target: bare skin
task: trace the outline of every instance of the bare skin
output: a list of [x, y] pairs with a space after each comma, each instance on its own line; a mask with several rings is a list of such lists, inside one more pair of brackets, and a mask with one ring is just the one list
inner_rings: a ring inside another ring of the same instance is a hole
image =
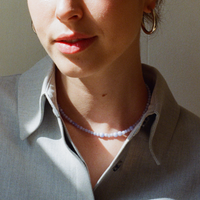
[[[57, 70], [57, 87], [58, 101], [65, 112], [72, 119], [84, 127], [97, 132], [102, 132], [111, 133], [116, 131], [123, 130], [127, 128], [138, 120], [142, 114], [147, 102], [147, 93], [146, 88], [141, 71], [141, 65], [137, 66], [134, 71], [132, 66], [130, 66], [130, 72], [127, 74], [128, 69], [121, 69], [113, 71], [111, 76], [109, 72], [109, 78], [105, 77], [107, 72], [98, 77], [93, 77], [80, 79], [65, 77]], [[64, 121], [72, 140], [87, 164], [90, 174], [92, 187], [94, 187], [99, 178], [108, 167], [119, 151], [123, 144], [126, 138], [122, 136], [123, 137], [108, 139], [95, 137], [87, 133], [81, 131], [74, 127], [65, 120]]]
[[94, 188], [94, 187], [101, 176], [108, 167], [115, 157], [123, 144], [126, 138], [122, 137], [117, 139], [102, 139], [80, 131], [70, 125], [66, 122], [65, 122], [71, 138], [76, 147], [86, 163], [89, 170], [92, 187]]
[[[141, 24], [143, 12], [150, 13], [155, 6], [156, 0], [85, 0], [28, 0], [29, 9], [37, 35], [45, 49], [54, 62], [57, 68], [56, 77], [57, 100], [64, 111], [70, 118], [80, 125], [88, 129], [98, 132], [110, 133], [123, 130], [133, 124], [140, 118], [147, 103], [147, 90], [143, 79], [141, 66], [139, 45]], [[89, 170], [93, 188], [100, 177], [115, 157], [123, 144], [125, 137], [121, 137], [113, 139], [104, 139], [92, 136], [76, 129], [64, 120], [64, 122], [75, 145], [85, 161]], [[77, 52], [73, 51], [80, 45], [80, 40], [88, 41], [88, 38], [94, 38], [93, 42], [85, 49], [81, 49]], [[59, 37], [63, 38], [64, 34], [65, 38], [61, 40], [63, 41], [66, 52], [59, 48]], [[70, 44], [74, 47], [69, 48]]]

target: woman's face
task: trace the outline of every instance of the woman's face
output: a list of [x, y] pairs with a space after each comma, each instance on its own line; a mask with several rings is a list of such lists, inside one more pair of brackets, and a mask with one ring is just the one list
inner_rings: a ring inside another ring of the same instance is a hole
[[115, 63], [124, 59], [132, 51], [138, 50], [141, 22], [144, 10], [146, 12], [150, 11], [150, 8], [155, 0], [28, 0], [28, 4], [30, 12], [38, 37], [45, 49], [61, 72], [69, 76], [76, 77], [87, 76], [108, 66], [114, 66]]

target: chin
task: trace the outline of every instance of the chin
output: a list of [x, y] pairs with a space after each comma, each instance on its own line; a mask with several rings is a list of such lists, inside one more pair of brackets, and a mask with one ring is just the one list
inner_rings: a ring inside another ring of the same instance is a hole
[[73, 78], [85, 78], [91, 76], [93, 73], [94, 75], [94, 70], [88, 69], [88, 67], [81, 66], [77, 66], [77, 65], [71, 63], [67, 63], [63, 65], [63, 63], [61, 64], [60, 65], [55, 63], [58, 70], [65, 76], [67, 76]]
[[90, 62], [86, 62], [85, 60], [89, 61], [89, 59], [87, 59], [83, 60], [78, 58], [73, 60], [68, 58], [56, 57], [58, 58], [54, 59], [52, 58], [56, 66], [61, 73], [66, 76], [74, 78], [85, 78], [93, 75], [97, 73], [100, 71], [100, 67], [96, 67], [99, 65], [95, 65], [90, 59]]

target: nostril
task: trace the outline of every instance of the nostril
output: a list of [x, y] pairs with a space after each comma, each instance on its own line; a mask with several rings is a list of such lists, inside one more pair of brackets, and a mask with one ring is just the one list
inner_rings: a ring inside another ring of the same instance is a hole
[[79, 18], [78, 15], [75, 15], [71, 17], [70, 16], [69, 20], [74, 19], [75, 20]]
[[55, 14], [56, 18], [62, 22], [67, 23], [71, 21], [75, 21], [80, 20], [83, 16], [83, 9], [82, 5], [78, 3], [78, 1], [69, 0], [69, 1], [64, 0], [60, 0], [59, 2], [58, 0], [58, 5], [56, 7]]
[[63, 22], [72, 21], [76, 21], [81, 19], [83, 15], [83, 12], [80, 10], [69, 10], [65, 12], [60, 12], [62, 11], [58, 12], [57, 10], [56, 14], [56, 18], [61, 21]]

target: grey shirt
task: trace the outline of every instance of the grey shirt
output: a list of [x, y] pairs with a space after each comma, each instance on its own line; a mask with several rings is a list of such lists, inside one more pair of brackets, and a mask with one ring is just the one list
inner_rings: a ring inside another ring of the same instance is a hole
[[195, 200], [200, 199], [200, 119], [188, 111], [178, 105], [172, 95], [164, 79], [156, 69], [143, 64], [144, 77], [152, 92], [152, 97], [151, 104], [147, 112], [129, 136], [118, 154], [108, 168], [101, 177], [94, 189], [91, 186], [88, 169], [83, 159], [71, 140], [65, 127], [62, 122], [56, 100], [55, 78], [54, 65], [50, 58], [46, 57], [32, 68], [28, 71], [21, 75], [17, 75], [0, 78], [0, 195], [0, 199], [5, 200], [25, 200], [30, 199], [45, 200], [49, 199], [62, 200], [90, 200], [94, 199], [98, 200], [133, 200], [158, 199]]

